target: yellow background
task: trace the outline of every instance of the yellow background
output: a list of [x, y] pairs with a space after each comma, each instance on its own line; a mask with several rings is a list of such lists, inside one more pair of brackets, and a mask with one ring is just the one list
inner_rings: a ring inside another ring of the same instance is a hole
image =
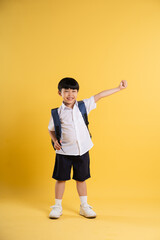
[[[95, 0], [85, 0], [80, 1], [66, 0], [41, 1], [35, 0], [22, 1], [10, 0], [0, 2], [0, 49], [1, 115], [0, 121], [1, 127], [0, 149], [1, 155], [0, 177], [1, 191], [1, 213], [2, 239], [29, 239], [37, 237], [41, 239], [61, 239], [65, 238], [86, 239], [145, 239], [160, 240], [159, 228], [160, 212], [160, 183], [159, 164], [160, 156], [159, 150], [160, 140], [160, 94], [159, 70], [160, 62], [160, 2], [156, 0], [115, 1]], [[111, 89], [119, 86], [121, 80], [127, 80], [128, 85], [126, 89], [102, 99], [97, 104], [97, 108], [91, 111], [89, 115], [90, 129], [94, 146], [90, 151], [91, 165], [91, 178], [87, 180], [88, 202], [97, 213], [97, 218], [91, 221], [78, 215], [80, 201], [76, 189], [74, 180], [67, 181], [63, 200], [64, 214], [56, 223], [48, 218], [50, 207], [54, 202], [54, 189], [55, 181], [52, 177], [55, 158], [55, 153], [52, 147], [48, 130], [51, 108], [61, 106], [62, 98], [57, 94], [57, 86], [62, 77], [74, 77], [79, 82], [80, 88], [77, 100], [88, 98], [104, 90]]]

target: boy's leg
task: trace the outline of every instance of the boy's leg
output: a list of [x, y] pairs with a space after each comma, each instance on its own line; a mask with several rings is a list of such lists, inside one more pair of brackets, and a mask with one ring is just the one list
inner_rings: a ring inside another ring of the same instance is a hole
[[[89, 165], [90, 167], [90, 161], [89, 152], [87, 152], [81, 156], [78, 156], [73, 163], [73, 171], [74, 169], [73, 175], [73, 179], [77, 180], [76, 181], [76, 185], [77, 189], [80, 199], [82, 205], [85, 204], [87, 204], [87, 191], [86, 178], [87, 180], [90, 176], [90, 170]], [[84, 179], [86, 180], [83, 180]]]
[[80, 198], [81, 203], [80, 208], [80, 214], [88, 218], [92, 218], [96, 217], [96, 213], [93, 211], [91, 206], [89, 204], [88, 206], [87, 199], [87, 190], [86, 181], [76, 181], [77, 190]]
[[[87, 152], [81, 156], [78, 156], [73, 163], [73, 179], [77, 180], [76, 181], [77, 190], [80, 198], [81, 203], [80, 208], [80, 215], [90, 218], [96, 217], [96, 213], [92, 210], [92, 208], [87, 202], [87, 191], [86, 178], [87, 180], [90, 176], [90, 163], [89, 152]], [[84, 179], [86, 180], [83, 180]]]
[[81, 196], [87, 196], [87, 190], [86, 181], [76, 181], [77, 190], [80, 197]]
[[51, 206], [51, 208], [53, 208], [49, 215], [50, 218], [59, 218], [62, 214], [62, 199], [65, 187], [65, 181], [61, 181], [57, 180], [55, 186], [55, 205]]
[[56, 180], [55, 189], [55, 199], [62, 199], [65, 188], [65, 181], [62, 181]]
[[87, 188], [86, 181], [76, 181], [77, 191], [79, 195], [82, 206], [84, 204], [87, 204]]

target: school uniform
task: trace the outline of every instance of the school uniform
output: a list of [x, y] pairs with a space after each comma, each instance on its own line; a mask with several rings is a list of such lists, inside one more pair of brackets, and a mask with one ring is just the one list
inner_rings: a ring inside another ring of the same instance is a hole
[[[90, 177], [90, 163], [89, 150], [93, 147], [93, 143], [90, 136], [88, 129], [85, 123], [81, 113], [78, 107], [78, 102], [76, 101], [74, 105], [73, 109], [68, 107], [62, 102], [62, 105], [58, 108], [58, 112], [61, 123], [62, 137], [61, 135], [62, 145], [62, 149], [56, 151], [55, 164], [53, 173], [52, 177], [58, 180], [70, 180], [70, 171], [73, 164], [73, 179], [80, 181], [84, 181], [86, 179]], [[86, 110], [88, 115], [90, 111], [96, 108], [96, 104], [94, 100], [94, 96], [83, 100], [85, 104]], [[48, 127], [49, 131], [55, 131], [53, 119], [51, 115]]]

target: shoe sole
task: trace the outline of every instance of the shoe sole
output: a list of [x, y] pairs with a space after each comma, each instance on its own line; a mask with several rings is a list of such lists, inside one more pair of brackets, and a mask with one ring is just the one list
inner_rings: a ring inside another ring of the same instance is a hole
[[86, 218], [96, 218], [96, 214], [95, 216], [85, 216], [84, 214], [80, 213], [80, 215]]
[[50, 219], [58, 219], [62, 214], [61, 212], [60, 216], [49, 216]]

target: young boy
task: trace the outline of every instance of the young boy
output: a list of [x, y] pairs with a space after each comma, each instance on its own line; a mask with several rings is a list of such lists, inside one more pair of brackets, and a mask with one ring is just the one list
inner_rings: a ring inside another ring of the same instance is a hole
[[[62, 214], [62, 199], [65, 187], [65, 181], [70, 180], [70, 171], [73, 164], [73, 178], [76, 182], [77, 189], [80, 199], [80, 215], [88, 218], [92, 218], [96, 217], [96, 213], [92, 209], [92, 208], [87, 202], [87, 192], [86, 179], [90, 178], [90, 160], [89, 151], [93, 146], [90, 134], [78, 106], [77, 97], [79, 89], [79, 84], [75, 79], [67, 77], [61, 80], [58, 85], [58, 93], [63, 99], [62, 105], [58, 109], [58, 114], [60, 119], [61, 125], [61, 131], [62, 129], [60, 145], [56, 137], [54, 123], [52, 115], [51, 115], [48, 127], [49, 133], [51, 138], [54, 143], [54, 147], [56, 150], [55, 164], [53, 173], [52, 178], [56, 179], [55, 190], [55, 205], [51, 206], [52, 210], [49, 215], [50, 218], [59, 218]], [[117, 88], [112, 89], [103, 91], [95, 95], [83, 100], [88, 115], [90, 111], [96, 108], [96, 102], [102, 98], [110, 95], [127, 87], [127, 80], [122, 80], [120, 84]]]

